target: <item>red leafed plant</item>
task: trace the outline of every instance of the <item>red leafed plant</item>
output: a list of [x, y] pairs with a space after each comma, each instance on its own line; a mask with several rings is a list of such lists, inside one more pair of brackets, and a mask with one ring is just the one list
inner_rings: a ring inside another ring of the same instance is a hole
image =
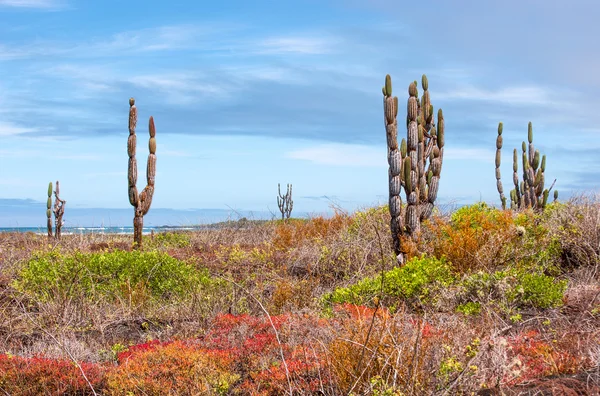
[[107, 368], [105, 366], [89, 363], [79, 363], [79, 367], [71, 361], [51, 359], [38, 356], [30, 358], [14, 356], [0, 355], [0, 389], [4, 394], [15, 395], [62, 395], [66, 394], [75, 395], [93, 395], [92, 387], [96, 391], [100, 390], [105, 387], [104, 375]]
[[227, 352], [203, 349], [199, 344], [193, 342], [176, 341], [167, 343], [154, 342], [139, 345], [133, 348], [119, 356], [120, 364], [107, 374], [108, 393], [118, 395], [127, 393], [150, 395], [162, 395], [166, 393], [173, 395], [211, 394], [222, 394], [228, 392], [239, 377], [232, 370], [232, 356]]
[[517, 384], [530, 380], [554, 375], [575, 373], [583, 362], [581, 362], [571, 354], [556, 345], [550, 344], [541, 339], [540, 333], [535, 330], [529, 330], [508, 339], [509, 349], [512, 356], [520, 367], [518, 370], [513, 370], [513, 378], [508, 381], [509, 384]]

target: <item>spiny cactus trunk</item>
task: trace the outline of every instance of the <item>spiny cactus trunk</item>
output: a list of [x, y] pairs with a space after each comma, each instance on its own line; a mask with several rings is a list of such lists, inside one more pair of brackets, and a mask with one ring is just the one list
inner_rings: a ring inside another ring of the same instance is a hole
[[[404, 264], [404, 258], [401, 243], [404, 227], [404, 221], [402, 213], [402, 202], [400, 194], [402, 183], [402, 179], [403, 161], [407, 154], [406, 142], [403, 139], [401, 151], [399, 150], [397, 136], [397, 123], [398, 101], [398, 97], [392, 97], [392, 90], [391, 77], [387, 74], [383, 90], [384, 98], [384, 123], [386, 130], [387, 150], [388, 156], [387, 156], [389, 167], [388, 173], [389, 187], [389, 209], [391, 217], [390, 227], [394, 249], [399, 264]], [[407, 168], [410, 169], [410, 163]]]
[[409, 88], [409, 97], [407, 107], [407, 117], [408, 121], [407, 132], [407, 142], [408, 158], [411, 160], [406, 163], [409, 167], [410, 171], [406, 170], [406, 176], [405, 193], [407, 202], [406, 215], [406, 221], [407, 233], [410, 235], [417, 235], [420, 231], [420, 226], [418, 209], [419, 193], [418, 185], [419, 173], [419, 155], [418, 151], [419, 137], [419, 127], [417, 123], [418, 109], [418, 101], [416, 85], [411, 84]]
[[52, 214], [51, 210], [52, 206], [52, 182], [50, 182], [48, 186], [47, 210], [46, 212], [47, 218], [47, 234], [49, 240], [53, 237], [52, 226]]
[[61, 231], [63, 223], [63, 220], [62, 220], [64, 213], [66, 201], [60, 198], [60, 192], [59, 181], [56, 182], [55, 199], [54, 208], [53, 210], [55, 218], [55, 239], [61, 239]]
[[138, 194], [137, 185], [137, 174], [136, 147], [136, 136], [135, 132], [137, 121], [137, 111], [134, 98], [130, 99], [129, 125], [128, 152], [129, 157], [128, 174], [128, 191], [130, 204], [134, 207], [134, 249], [142, 249], [143, 216], [149, 211], [151, 204], [154, 191], [156, 167], [156, 151], [155, 126], [152, 116], [149, 120], [149, 154], [147, 164], [147, 186]]
[[[395, 251], [400, 265], [404, 262], [404, 251], [401, 240], [405, 234], [414, 239], [419, 238], [421, 223], [431, 216], [437, 196], [442, 165], [444, 140], [444, 123], [442, 110], [438, 110], [438, 130], [436, 131], [426, 75], [422, 77], [423, 96], [419, 101], [416, 81], [410, 84], [406, 118], [407, 138], [403, 139], [398, 151], [397, 127], [398, 98], [392, 95], [391, 77], [387, 75], [382, 91], [384, 96], [384, 118], [388, 148], [389, 206], [391, 221], [390, 227]], [[407, 203], [405, 211], [403, 212], [401, 194], [403, 186]]]

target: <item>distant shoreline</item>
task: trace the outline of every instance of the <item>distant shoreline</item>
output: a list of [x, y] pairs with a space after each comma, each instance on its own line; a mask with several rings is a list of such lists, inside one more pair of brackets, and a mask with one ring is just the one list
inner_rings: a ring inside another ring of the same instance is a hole
[[[251, 220], [241, 219], [237, 221], [228, 221], [197, 225], [181, 226], [172, 226], [168, 225], [156, 226], [147, 226], [143, 227], [143, 234], [149, 235], [152, 232], [170, 232], [197, 231], [213, 229], [217, 229], [235, 226], [236, 227], [253, 224], [262, 224], [271, 220]], [[133, 226], [91, 226], [87, 227], [62, 227], [62, 235], [97, 234], [120, 234], [124, 235], [133, 234]], [[0, 227], [0, 233], [31, 233], [45, 235], [48, 230], [44, 227]]]

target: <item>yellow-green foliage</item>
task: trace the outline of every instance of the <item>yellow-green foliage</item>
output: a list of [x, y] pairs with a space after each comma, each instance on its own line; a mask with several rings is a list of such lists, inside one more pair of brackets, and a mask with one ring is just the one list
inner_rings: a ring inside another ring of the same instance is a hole
[[567, 280], [557, 280], [553, 277], [542, 274], [528, 273], [523, 273], [516, 277], [516, 285], [509, 293], [509, 299], [519, 302], [519, 305], [525, 306], [529, 306], [543, 309], [561, 306], [563, 302], [563, 297], [567, 287]]
[[23, 267], [13, 285], [16, 289], [43, 301], [81, 297], [85, 299], [107, 298], [111, 299], [125, 296], [131, 288], [142, 289], [150, 298], [163, 299], [173, 296], [183, 296], [195, 288], [217, 286], [220, 282], [210, 278], [206, 271], [197, 269], [189, 264], [157, 251], [147, 252], [134, 251], [130, 252], [117, 250], [113, 252], [84, 254], [77, 252], [66, 256], [58, 252], [37, 253]]
[[[424, 257], [414, 258], [401, 267], [397, 267], [383, 274], [383, 298], [391, 303], [399, 298], [406, 299], [416, 299], [420, 301], [427, 299], [436, 288], [451, 285], [454, 281], [454, 277], [446, 260]], [[338, 288], [333, 292], [324, 296], [324, 301], [332, 303], [349, 303], [361, 305], [371, 304], [374, 298], [380, 295], [382, 290], [382, 277], [378, 276], [366, 278], [355, 284], [345, 288]]]
[[468, 276], [457, 283], [457, 297], [462, 303], [457, 306], [456, 311], [469, 315], [478, 313], [482, 305], [491, 304], [510, 311], [511, 307], [515, 309], [529, 307], [543, 309], [561, 306], [567, 284], [567, 280], [558, 280], [553, 277], [542, 274], [527, 272], [515, 269], [509, 269], [504, 271], [498, 271], [491, 273], [479, 272]]
[[144, 242], [149, 244], [150, 246], [155, 247], [159, 247], [184, 248], [190, 245], [190, 234], [185, 232], [162, 232], [156, 234], [153, 238], [146, 236], [148, 240]]

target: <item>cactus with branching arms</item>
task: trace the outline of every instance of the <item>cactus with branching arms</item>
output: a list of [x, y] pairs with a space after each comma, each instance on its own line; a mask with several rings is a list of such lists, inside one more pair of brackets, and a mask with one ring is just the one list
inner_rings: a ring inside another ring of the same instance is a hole
[[290, 218], [293, 207], [292, 192], [292, 185], [290, 184], [287, 185], [287, 191], [285, 195], [281, 195], [280, 185], [278, 182], [278, 193], [277, 200], [278, 206], [282, 216], [282, 220]]
[[[404, 263], [404, 250], [402, 246], [402, 238], [406, 235], [414, 239], [420, 234], [420, 224], [431, 216], [438, 191], [443, 158], [444, 136], [444, 120], [442, 110], [438, 110], [437, 129], [430, 97], [427, 77], [423, 74], [421, 84], [424, 92], [419, 100], [416, 81], [410, 84], [408, 90], [409, 96], [407, 104], [407, 136], [398, 147], [397, 115], [398, 111], [398, 98], [392, 95], [392, 83], [390, 75], [387, 75], [382, 90], [384, 98], [384, 118], [387, 140], [389, 172], [389, 209], [391, 217], [390, 227], [395, 251], [399, 265]], [[405, 209], [402, 208], [401, 189], [405, 192], [407, 204]]]
[[[549, 189], [544, 189], [545, 179], [546, 155], [541, 156], [539, 150], [536, 150], [533, 143], [533, 137], [532, 122], [528, 123], [528, 145], [523, 141], [521, 146], [522, 150], [522, 180], [519, 182], [518, 169], [518, 158], [517, 149], [513, 149], [513, 183], [515, 188], [510, 191], [511, 209], [517, 209], [530, 207], [539, 210], [543, 210], [546, 205], [550, 191], [553, 189], [556, 179], [555, 179]], [[502, 184], [500, 178], [500, 160], [502, 144], [502, 132], [503, 124], [499, 122], [498, 131], [496, 161], [496, 170], [497, 188], [501, 198], [503, 210], [506, 208], [506, 198], [504, 198]], [[558, 193], [555, 189], [554, 196], [555, 202], [558, 197]]]
[[155, 185], [156, 163], [156, 150], [155, 127], [153, 117], [149, 117], [149, 154], [147, 164], [147, 185], [138, 195], [137, 182], [136, 140], [135, 132], [137, 121], [137, 109], [135, 105], [135, 98], [129, 100], [130, 105], [129, 118], [129, 125], [128, 152], [129, 157], [128, 174], [128, 191], [130, 204], [134, 207], [134, 249], [142, 249], [143, 216], [148, 213], [151, 205]]

